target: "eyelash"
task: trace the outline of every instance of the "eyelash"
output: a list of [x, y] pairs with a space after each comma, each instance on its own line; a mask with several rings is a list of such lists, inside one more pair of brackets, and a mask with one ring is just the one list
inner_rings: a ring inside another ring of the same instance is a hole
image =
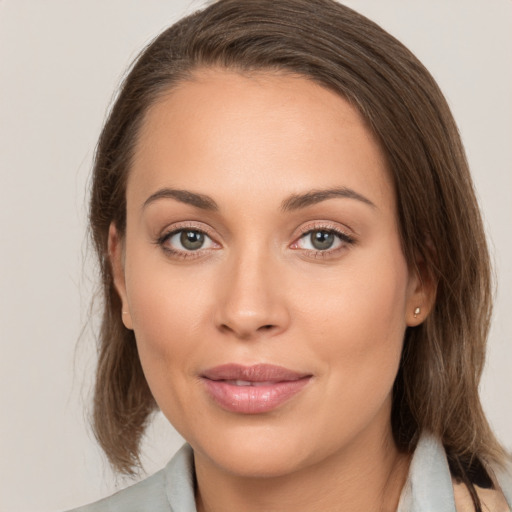
[[199, 249], [195, 251], [177, 250], [170, 247], [166, 244], [173, 236], [186, 231], [197, 233], [204, 235], [214, 242], [213, 239], [205, 229], [192, 225], [187, 224], [176, 226], [171, 230], [165, 232], [155, 241], [156, 245], [160, 246], [165, 253], [174, 258], [186, 260], [189, 259], [193, 259], [201, 256], [206, 251], [212, 250], [210, 249]]
[[[338, 253], [345, 250], [349, 247], [355, 245], [357, 241], [354, 237], [334, 226], [333, 225], [322, 225], [315, 225], [306, 227], [292, 245], [293, 250], [302, 250], [307, 251], [307, 253], [315, 258], [322, 258], [326, 259], [331, 257], [335, 257]], [[296, 247], [299, 241], [315, 232], [323, 232], [335, 235], [341, 243], [339, 247], [332, 249], [321, 250], [305, 249], [301, 249], [300, 247]]]
[[[291, 245], [292, 249], [306, 252], [315, 258], [327, 258], [335, 256], [339, 252], [346, 249], [350, 246], [356, 244], [356, 239], [339, 229], [329, 225], [316, 225], [314, 226], [309, 226], [304, 230], [300, 234]], [[155, 244], [161, 247], [164, 252], [174, 258], [186, 260], [201, 257], [205, 251], [210, 252], [211, 248], [192, 250], [177, 250], [169, 247], [166, 243], [174, 236], [185, 231], [188, 231], [201, 234], [209, 238], [213, 243], [218, 245], [209, 234], [208, 231], [193, 225], [182, 225], [184, 226], [175, 227], [171, 230], [164, 233], [155, 241]], [[303, 249], [297, 246], [300, 240], [315, 232], [323, 232], [335, 235], [341, 243], [341, 246], [334, 249], [319, 250], [307, 249]]]

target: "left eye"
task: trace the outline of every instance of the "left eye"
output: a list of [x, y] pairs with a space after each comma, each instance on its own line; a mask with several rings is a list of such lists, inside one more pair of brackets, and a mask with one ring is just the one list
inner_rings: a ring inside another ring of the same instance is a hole
[[304, 234], [299, 240], [297, 246], [302, 249], [321, 251], [325, 251], [331, 249], [335, 249], [339, 247], [343, 244], [342, 235], [332, 230], [313, 230]]
[[190, 251], [196, 251], [200, 249], [206, 249], [212, 247], [214, 241], [203, 232], [198, 230], [185, 229], [174, 232], [167, 237], [166, 244], [175, 250]]

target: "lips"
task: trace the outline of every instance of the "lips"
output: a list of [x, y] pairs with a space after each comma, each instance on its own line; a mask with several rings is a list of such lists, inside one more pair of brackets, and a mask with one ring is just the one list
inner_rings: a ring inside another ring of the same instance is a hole
[[236, 364], [227, 364], [206, 370], [201, 376], [208, 394], [213, 401], [222, 408], [231, 412], [246, 414], [256, 414], [268, 412], [277, 408], [289, 400], [303, 389], [311, 379], [312, 375], [297, 372], [280, 366], [264, 364], [249, 366], [244, 366]]

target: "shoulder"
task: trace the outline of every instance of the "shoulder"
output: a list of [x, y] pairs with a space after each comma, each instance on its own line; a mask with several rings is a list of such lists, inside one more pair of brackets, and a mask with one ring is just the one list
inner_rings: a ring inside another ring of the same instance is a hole
[[[445, 450], [440, 440], [428, 433], [422, 433], [413, 455], [407, 480], [401, 495], [398, 512], [418, 512], [441, 511], [475, 512], [471, 496], [465, 485], [455, 482], [451, 474]], [[482, 504], [482, 511], [487, 512], [512, 512], [512, 465], [508, 462], [501, 467], [487, 467], [494, 478], [495, 488], [487, 489], [474, 486]]]
[[[475, 485], [475, 490], [481, 502], [483, 512], [510, 512], [512, 509], [512, 460], [506, 460], [502, 466], [488, 466], [487, 469], [494, 483], [494, 488], [485, 488]], [[464, 484], [454, 482], [453, 488], [457, 512], [474, 512], [473, 502], [470, 494], [467, 488]]]
[[502, 466], [493, 468], [494, 475], [497, 485], [501, 491], [502, 494], [505, 498], [509, 506], [509, 510], [512, 510], [512, 457], [509, 455], [506, 460]]
[[170, 510], [165, 494], [165, 485], [164, 470], [161, 470], [150, 477], [122, 490], [111, 496], [103, 499], [91, 504], [80, 507], [68, 512], [114, 512], [121, 511], [125, 512], [136, 511], [138, 512], [149, 511], [161, 512]]
[[196, 512], [193, 485], [193, 458], [192, 451], [189, 445], [184, 445], [171, 460], [167, 466], [153, 475], [102, 500], [74, 509], [68, 512], [172, 512], [176, 511], [185, 512]]
[[[475, 486], [476, 491], [482, 504], [482, 510], [489, 512], [510, 512], [510, 510], [503, 494], [500, 490], [492, 489], [486, 489]], [[466, 486], [461, 483], [454, 483], [454, 493], [456, 508], [457, 512], [474, 512], [475, 509], [469, 492]]]

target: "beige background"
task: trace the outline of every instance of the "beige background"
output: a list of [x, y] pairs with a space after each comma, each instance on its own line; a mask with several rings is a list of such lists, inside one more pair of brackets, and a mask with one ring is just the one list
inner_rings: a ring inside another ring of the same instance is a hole
[[[110, 98], [126, 66], [149, 39], [183, 14], [203, 4], [196, 0], [0, 0], [0, 479], [0, 512], [57, 511], [91, 501], [114, 491], [116, 483], [87, 429], [84, 408], [90, 395], [90, 377], [94, 364], [93, 325], [87, 324], [88, 306], [95, 285], [85, 235], [86, 190], [93, 150]], [[508, 449], [512, 450], [512, 245], [511, 238], [512, 204], [512, 70], [509, 62], [512, 55], [512, 0], [351, 0], [346, 3], [378, 22], [409, 46], [434, 74], [449, 99], [465, 142], [493, 248], [499, 289], [488, 361], [482, 387], [485, 408], [497, 433]], [[145, 461], [149, 473], [162, 466], [182, 441], [159, 417], [147, 436]]]

